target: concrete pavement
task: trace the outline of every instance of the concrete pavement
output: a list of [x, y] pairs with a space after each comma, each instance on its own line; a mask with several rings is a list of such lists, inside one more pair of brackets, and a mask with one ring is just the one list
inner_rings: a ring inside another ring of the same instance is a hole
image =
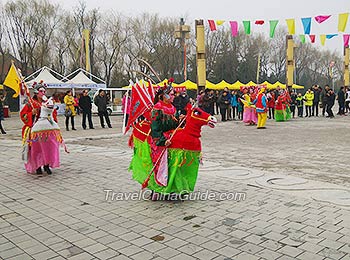
[[[322, 152], [320, 148], [329, 145], [328, 139], [319, 136], [331, 136], [336, 145], [343, 140], [348, 140], [348, 118], [338, 118], [332, 121], [321, 118], [303, 119], [284, 123], [268, 122], [268, 129], [261, 131], [234, 121], [219, 123], [216, 129], [203, 128], [203, 152], [204, 164], [201, 168], [196, 188], [197, 192], [217, 194], [214, 200], [188, 200], [181, 202], [138, 200], [111, 200], [109, 196], [106, 201], [106, 189], [119, 194], [139, 193], [141, 187], [131, 179], [131, 174], [127, 169], [133, 152], [127, 146], [128, 136], [120, 135], [121, 117], [112, 117], [112, 129], [100, 129], [95, 118], [96, 130], [62, 131], [70, 152], [66, 155], [62, 150], [61, 167], [53, 170], [53, 175], [38, 176], [26, 174], [21, 160], [20, 123], [17, 116], [3, 122], [9, 134], [0, 136], [0, 259], [7, 259], [180, 259], [350, 259], [350, 225], [348, 165], [332, 163], [333, 172], [329, 172], [329, 182], [326, 178], [328, 172], [322, 170]], [[246, 194], [243, 201], [219, 199], [220, 194]], [[307, 146], [300, 147], [308, 138], [302, 135], [309, 132], [318, 142], [312, 142]], [[344, 178], [343, 182], [331, 180], [334, 175]], [[294, 166], [298, 164], [305, 167], [300, 171]], [[298, 158], [298, 149], [306, 158]], [[264, 144], [269, 147], [270, 141], [275, 142], [266, 150]], [[61, 127], [64, 118], [59, 117]], [[342, 150], [337, 145], [334, 150]], [[320, 129], [316, 133], [312, 129]]]

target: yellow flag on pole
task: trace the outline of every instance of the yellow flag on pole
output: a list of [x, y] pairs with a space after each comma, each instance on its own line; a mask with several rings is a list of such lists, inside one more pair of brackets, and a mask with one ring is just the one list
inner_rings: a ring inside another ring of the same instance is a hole
[[86, 29], [83, 30], [83, 35], [85, 42], [85, 53], [86, 67], [86, 71], [90, 72], [91, 71], [90, 58], [90, 50], [89, 46], [90, 42], [90, 30]]
[[20, 92], [20, 85], [21, 81], [18, 75], [15, 67], [13, 63], [12, 64], [6, 77], [3, 84], [8, 87], [14, 90], [15, 91], [15, 95], [14, 93], [13, 98], [17, 98]]
[[288, 31], [289, 35], [294, 35], [295, 33], [295, 19], [286, 19], [286, 22], [288, 27]]

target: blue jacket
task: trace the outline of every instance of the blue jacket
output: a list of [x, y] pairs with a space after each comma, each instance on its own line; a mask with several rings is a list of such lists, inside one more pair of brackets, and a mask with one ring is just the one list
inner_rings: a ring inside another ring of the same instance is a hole
[[238, 106], [238, 102], [237, 97], [236, 95], [232, 95], [231, 101], [231, 105], [234, 107], [237, 107]]

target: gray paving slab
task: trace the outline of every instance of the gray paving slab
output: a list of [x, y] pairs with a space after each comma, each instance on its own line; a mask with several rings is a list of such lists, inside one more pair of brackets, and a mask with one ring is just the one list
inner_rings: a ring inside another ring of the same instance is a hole
[[[246, 198], [241, 202], [224, 200], [210, 201], [158, 202], [146, 201], [106, 201], [104, 190], [110, 189], [116, 192], [140, 192], [140, 186], [131, 179], [131, 174], [127, 170], [132, 154], [127, 145], [128, 136], [121, 135], [121, 117], [112, 117], [114, 129], [102, 129], [97, 126], [95, 130], [62, 132], [71, 153], [61, 153], [61, 167], [51, 175], [38, 176], [26, 174], [20, 156], [20, 124], [18, 118], [14, 117], [4, 122], [9, 134], [0, 136], [0, 169], [0, 239], [0, 258], [5, 259], [162, 259], [312, 259], [350, 259], [350, 209], [337, 200], [347, 195], [339, 190], [349, 190], [350, 182], [344, 171], [346, 167], [338, 157], [329, 155], [333, 168], [324, 163], [326, 156], [321, 148], [328, 144], [323, 137], [336, 133], [343, 137], [348, 130], [348, 118], [337, 118], [332, 125], [324, 118], [305, 120], [295, 120], [282, 125], [269, 121], [265, 139], [275, 141], [269, 149], [271, 153], [261, 157], [256, 151], [265, 149], [255, 129], [245, 127], [238, 122], [219, 123], [216, 129], [203, 129], [203, 154], [204, 164], [200, 169], [196, 191], [212, 190], [218, 193], [227, 191], [245, 192]], [[291, 139], [295, 132], [308, 133], [320, 129], [320, 136], [315, 135], [315, 144], [306, 151], [300, 152], [300, 140]], [[323, 191], [335, 200], [326, 199], [316, 192], [307, 191], [308, 185], [330, 188], [339, 192]], [[341, 142], [334, 139], [335, 152], [340, 150], [350, 157], [350, 153], [341, 148]], [[246, 147], [242, 152], [234, 147]], [[222, 137], [226, 139], [226, 145], [222, 145]], [[279, 179], [271, 178], [278, 173]]]

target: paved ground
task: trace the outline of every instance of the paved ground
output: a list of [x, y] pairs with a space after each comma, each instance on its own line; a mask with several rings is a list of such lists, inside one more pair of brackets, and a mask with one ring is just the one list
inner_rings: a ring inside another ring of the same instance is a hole
[[[9, 134], [0, 138], [0, 259], [149, 259], [245, 259], [350, 259], [350, 192], [349, 163], [350, 153], [348, 147], [350, 118], [346, 117], [329, 120], [322, 118], [300, 119], [282, 123], [268, 122], [266, 130], [257, 130], [234, 121], [219, 123], [215, 129], [203, 128], [202, 136], [204, 165], [201, 167], [196, 189], [203, 192], [211, 191], [218, 195], [227, 192], [240, 192], [246, 196], [244, 201], [222, 200], [200, 200], [177, 202], [138, 200], [106, 200], [107, 189], [116, 192], [140, 192], [140, 186], [132, 180], [127, 170], [132, 152], [127, 146], [128, 136], [120, 135], [121, 117], [112, 117], [113, 129], [100, 129], [96, 123], [96, 130], [62, 131], [71, 153], [62, 155], [60, 169], [55, 169], [52, 176], [38, 176], [26, 174], [20, 158], [20, 123], [17, 116], [3, 122]], [[60, 118], [61, 126], [64, 118]]]

